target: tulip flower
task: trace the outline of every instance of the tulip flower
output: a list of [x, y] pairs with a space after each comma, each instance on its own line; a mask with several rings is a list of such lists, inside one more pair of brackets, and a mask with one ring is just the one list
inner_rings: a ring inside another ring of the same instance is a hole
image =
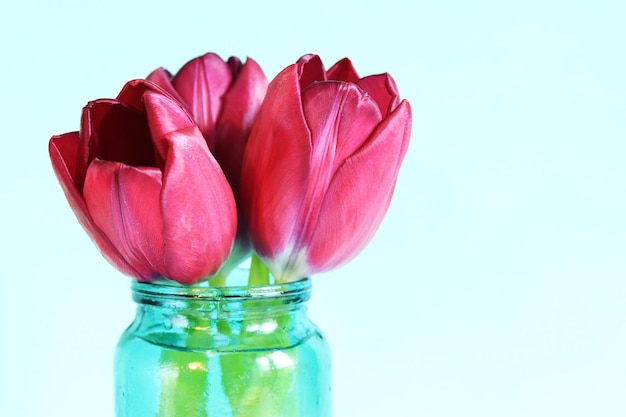
[[[221, 166], [232, 187], [236, 201], [239, 201], [239, 188], [243, 153], [253, 124], [266, 92], [268, 82], [261, 68], [254, 60], [248, 59], [244, 64], [237, 57], [230, 57], [226, 62], [214, 53], [207, 53], [188, 62], [174, 75], [161, 67], [154, 71], [146, 78], [161, 87], [182, 103], [192, 116], [199, 127], [211, 151]], [[249, 253], [250, 246], [244, 222], [240, 222], [235, 246], [229, 263], [234, 266]]]
[[83, 110], [80, 131], [52, 137], [49, 146], [52, 165], [73, 210], [81, 223], [106, 258], [117, 268], [141, 281], [150, 282], [163, 277], [185, 284], [191, 284], [215, 273], [227, 258], [233, 244], [237, 225], [235, 202], [231, 189], [217, 162], [211, 154], [199, 129], [185, 109], [162, 89], [147, 81], [137, 80], [126, 84], [116, 99], [101, 99], [90, 102]]
[[348, 59], [341, 60], [327, 71], [318, 56], [308, 55], [283, 70], [271, 82], [246, 148], [241, 183], [245, 218], [249, 226], [253, 246], [278, 281], [288, 281], [335, 268], [356, 256], [372, 238], [389, 206], [401, 164], [409, 143], [412, 116], [409, 102], [400, 99], [394, 80], [387, 73], [360, 78]]

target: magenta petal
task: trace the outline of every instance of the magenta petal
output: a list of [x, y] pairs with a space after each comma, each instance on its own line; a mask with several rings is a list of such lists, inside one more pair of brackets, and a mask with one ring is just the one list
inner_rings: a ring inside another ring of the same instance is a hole
[[80, 141], [78, 132], [73, 132], [62, 135], [52, 137], [49, 144], [49, 149], [52, 165], [56, 175], [63, 189], [69, 203], [79, 222], [97, 246], [105, 258], [121, 271], [136, 278], [140, 278], [140, 274], [123, 259], [117, 250], [99, 228], [95, 225], [91, 216], [88, 211], [85, 201], [80, 191], [76, 186], [77, 181], [76, 160], [79, 159], [78, 154], [79, 149], [78, 142]]
[[152, 253], [150, 248], [163, 244], [159, 234], [154, 229], [159, 227], [158, 215], [154, 215], [154, 210], [158, 210], [159, 182], [160, 172], [155, 168], [134, 168], [121, 163], [95, 160], [88, 167], [85, 183], [85, 202], [95, 224], [108, 238], [123, 258], [139, 275], [141, 280], [150, 281], [159, 276], [159, 272], [145, 256]]
[[129, 165], [138, 166], [155, 166], [154, 148], [148, 127], [145, 113], [114, 100], [102, 99], [88, 103], [83, 110], [81, 122], [81, 134], [84, 144], [88, 144], [89, 150], [89, 161], [96, 158], [105, 160], [122, 162]]
[[165, 263], [167, 270], [167, 277], [185, 284], [189, 284], [216, 273], [228, 256], [233, 244], [237, 227], [237, 214], [233, 194], [219, 166], [210, 153], [198, 129], [194, 126], [165, 136], [169, 146], [164, 176], [161, 204], [164, 221]]
[[316, 229], [320, 209], [331, 181], [340, 165], [350, 156], [361, 147], [381, 120], [380, 113], [376, 104], [365, 92], [353, 84], [340, 82], [324, 82], [314, 84], [305, 90], [303, 94], [304, 114], [311, 133], [313, 147], [308, 182], [302, 205], [303, 209], [297, 222], [302, 228], [300, 235], [296, 237], [295, 245], [297, 249], [306, 247]]
[[149, 127], [154, 145], [156, 148], [160, 157], [165, 161], [169, 146], [167, 136], [172, 132], [192, 127], [196, 128], [195, 124], [192, 120], [189, 115], [183, 108], [181, 103], [176, 101], [165, 95], [151, 92], [147, 92], [144, 96], [144, 105]]
[[311, 53], [300, 58], [297, 62], [298, 74], [300, 89], [303, 90], [312, 83], [319, 81], [326, 81], [326, 72], [320, 57]]
[[400, 102], [399, 95], [395, 82], [389, 74], [380, 74], [366, 77], [360, 80], [357, 85], [366, 91], [375, 99], [378, 104], [384, 118], [399, 105]]
[[159, 67], [147, 76], [145, 79], [156, 84], [160, 87], [166, 91], [170, 93], [175, 92], [175, 90], [171, 84], [172, 74], [167, 70], [162, 67]]
[[237, 77], [229, 90], [223, 98], [222, 112], [219, 118], [214, 142], [210, 149], [222, 167], [230, 183], [237, 199], [238, 194], [244, 150], [253, 125], [267, 90], [267, 80], [259, 65], [253, 59], [248, 59], [239, 72]]
[[125, 105], [139, 111], [143, 111], [143, 97], [146, 92], [153, 92], [169, 96], [169, 93], [156, 84], [152, 82], [142, 79], [136, 79], [127, 82], [123, 87], [115, 100]]
[[302, 97], [305, 119], [311, 133], [313, 148], [312, 158], [313, 164], [319, 169], [332, 175], [340, 164], [357, 150], [364, 143], [381, 120], [381, 114], [375, 101], [361, 89], [354, 84], [334, 81], [314, 83], [303, 92]]
[[104, 256], [109, 261], [124, 273], [139, 278], [139, 274], [131, 266], [126, 263], [115, 248], [104, 234], [95, 225], [88, 211], [80, 189], [76, 187], [77, 178], [76, 163], [79, 149], [78, 142], [80, 141], [78, 132], [72, 132], [62, 135], [52, 137], [49, 144], [49, 151], [53, 168], [68, 201], [79, 222], [97, 246]]
[[[184, 104], [184, 100], [176, 90], [172, 84], [172, 76], [170, 72], [162, 68], [158, 68], [146, 77], [147, 80], [156, 84], [157, 85], [174, 98]], [[189, 111], [191, 109], [186, 109]]]
[[[238, 77], [240, 72], [242, 69], [243, 65], [240, 59], [236, 57], [232, 56], [228, 59], [227, 63], [229, 67], [234, 78]], [[250, 59], [247, 60], [250, 61]]]
[[233, 74], [229, 65], [217, 55], [210, 53], [190, 61], [182, 67], [172, 80], [172, 84], [187, 105], [194, 119], [210, 146], [212, 145], [216, 122], [222, 107], [221, 99], [228, 89], [233, 80]]
[[313, 273], [326, 271], [346, 262], [358, 254], [371, 239], [378, 228], [390, 203], [400, 166], [408, 147], [411, 124], [411, 111], [408, 102], [403, 101], [393, 113], [376, 128], [367, 144], [352, 157], [348, 158], [336, 174], [326, 195], [308, 252], [308, 273]]
[[151, 269], [162, 275], [167, 270], [164, 262], [163, 221], [160, 204], [160, 195], [162, 184], [162, 174], [160, 170], [155, 168], [121, 166], [117, 174], [119, 186], [120, 204], [123, 216], [126, 244], [133, 248], [138, 260], [149, 265]]
[[281, 72], [270, 84], [264, 101], [251, 134], [245, 151], [241, 185], [244, 211], [257, 253], [267, 258], [274, 258], [290, 244], [302, 202], [303, 192], [307, 187], [311, 150], [311, 139], [302, 111], [297, 66], [291, 65]]
[[80, 176], [83, 170], [79, 167], [86, 165], [79, 151], [80, 138], [78, 132], [71, 132], [62, 135], [54, 136], [50, 139], [49, 146], [49, 152], [53, 168], [64, 190], [67, 190], [79, 198], [81, 198], [82, 182]]
[[327, 72], [327, 80], [336, 80], [354, 83], [358, 82], [360, 78], [357, 72], [348, 58], [344, 58], [333, 65]]

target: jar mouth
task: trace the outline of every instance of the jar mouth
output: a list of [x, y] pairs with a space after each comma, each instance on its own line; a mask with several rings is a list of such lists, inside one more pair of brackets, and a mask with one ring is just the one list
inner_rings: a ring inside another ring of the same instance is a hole
[[304, 278], [295, 282], [255, 286], [210, 286], [206, 284], [186, 285], [178, 285], [172, 282], [145, 283], [133, 280], [131, 286], [134, 301], [141, 303], [147, 300], [161, 299], [197, 301], [238, 301], [287, 298], [305, 301], [310, 298], [311, 284], [310, 278]]

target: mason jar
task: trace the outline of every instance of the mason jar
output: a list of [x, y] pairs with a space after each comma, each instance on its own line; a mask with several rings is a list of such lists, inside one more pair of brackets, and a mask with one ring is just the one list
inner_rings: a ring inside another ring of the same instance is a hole
[[138, 307], [135, 319], [119, 340], [115, 357], [116, 417], [331, 417], [331, 370], [329, 346], [321, 333], [307, 316], [307, 304], [312, 290], [309, 278], [291, 283], [262, 286], [227, 286], [223, 287], [152, 284], [132, 281], [132, 296]]

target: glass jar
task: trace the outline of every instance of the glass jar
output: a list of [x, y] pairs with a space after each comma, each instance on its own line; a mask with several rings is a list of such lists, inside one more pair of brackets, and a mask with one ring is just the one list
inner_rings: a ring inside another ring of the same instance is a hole
[[162, 285], [132, 282], [133, 299], [138, 305], [135, 320], [119, 339], [115, 358], [116, 417], [331, 417], [330, 354], [327, 342], [307, 315], [306, 302], [310, 298], [311, 284], [309, 278], [292, 283], [253, 287], [246, 286], [226, 287]]

